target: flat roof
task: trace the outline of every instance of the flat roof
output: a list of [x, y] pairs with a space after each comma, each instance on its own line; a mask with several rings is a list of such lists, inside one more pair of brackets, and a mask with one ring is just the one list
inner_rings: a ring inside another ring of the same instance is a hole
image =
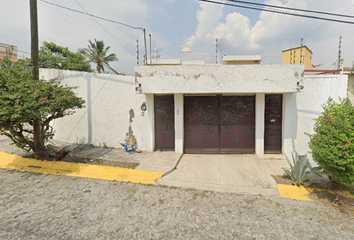
[[[300, 46], [298, 47], [292, 48], [285, 50], [281, 51], [284, 52], [292, 50], [300, 49], [302, 47]], [[313, 52], [305, 45], [301, 46], [307, 48], [313, 55]]]
[[197, 60], [193, 60], [195, 61], [182, 61], [182, 65], [205, 65], [205, 61]]
[[262, 56], [260, 55], [226, 55], [225, 57], [224, 55], [222, 61], [260, 61], [262, 60]]
[[[156, 59], [151, 61], [151, 65], [179, 65], [181, 64], [181, 60], [179, 59]], [[150, 59], [147, 59], [147, 64], [150, 65]]]

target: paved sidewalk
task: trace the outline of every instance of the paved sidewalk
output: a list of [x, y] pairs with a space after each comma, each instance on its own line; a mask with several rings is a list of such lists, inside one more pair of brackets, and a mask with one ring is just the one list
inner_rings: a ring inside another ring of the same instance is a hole
[[[75, 145], [57, 141], [53, 141], [58, 148], [69, 150], [71, 155], [89, 158], [126, 162], [135, 162], [140, 164], [135, 170], [122, 168], [92, 165], [58, 162], [39, 161], [32, 159], [26, 159], [13, 155], [8, 155], [0, 152], [0, 168], [22, 171], [59, 175], [82, 177], [100, 179], [150, 184], [156, 184], [163, 185], [214, 191], [256, 195], [260, 194], [268, 196], [279, 196], [276, 183], [270, 175], [281, 175], [283, 172], [281, 168], [288, 165], [281, 155], [267, 155], [265, 160], [260, 160], [253, 154], [237, 154], [221, 155], [199, 154], [186, 154], [184, 155], [173, 152], [157, 152], [149, 153], [145, 152], [128, 155], [123, 149], [117, 149], [98, 147], [87, 144]], [[0, 139], [0, 150], [11, 152], [13, 147], [8, 145], [10, 142], [5, 136]], [[14, 153], [18, 155], [24, 155], [18, 151]]]
[[250, 194], [255, 195], [260, 194], [270, 196], [279, 196], [275, 181], [270, 175], [281, 175], [283, 171], [281, 168], [289, 164], [282, 158], [273, 160], [260, 160], [253, 154], [231, 154], [227, 155], [205, 154], [185, 154], [181, 159], [176, 170], [160, 179], [156, 182], [160, 185], [163, 185], [214, 191], [223, 192], [232, 192], [240, 194]]
[[114, 167], [94, 165], [75, 163], [71, 163], [56, 161], [44, 161], [27, 158], [25, 158], [0, 151], [0, 168], [4, 169], [45, 174], [60, 175], [74, 177], [91, 178], [95, 179], [108, 180], [120, 181], [137, 183], [150, 184], [155, 185], [157, 179], [161, 178], [164, 172], [151, 171]]
[[56, 147], [70, 150], [70, 154], [77, 156], [96, 159], [101, 159], [113, 161], [138, 162], [141, 166], [136, 169], [131, 169], [105, 166], [63, 162], [57, 161], [43, 161], [23, 157], [26, 153], [17, 149], [13, 146], [9, 145], [10, 141], [7, 137], [2, 136], [0, 139], [0, 162], [0, 168], [19, 171], [68, 176], [108, 180], [120, 181], [155, 185], [157, 179], [161, 178], [164, 174], [174, 168], [181, 154], [170, 153], [162, 155], [165, 160], [164, 164], [159, 164], [161, 160], [157, 153], [150, 154], [144, 153], [127, 155], [123, 149], [99, 148], [88, 144], [76, 145], [55, 141]]

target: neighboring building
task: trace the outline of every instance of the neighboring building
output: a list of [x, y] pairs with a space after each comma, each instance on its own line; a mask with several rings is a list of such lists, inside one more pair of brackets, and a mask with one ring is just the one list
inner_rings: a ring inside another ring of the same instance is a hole
[[11, 56], [10, 57], [10, 58], [15, 59], [17, 59], [17, 55], [18, 51], [17, 50], [17, 46], [10, 45], [6, 44], [0, 43], [0, 57], [4, 57], [8, 55], [7, 54], [6, 49], [12, 46], [14, 48]]
[[301, 47], [297, 47], [282, 51], [282, 64], [304, 64], [305, 66], [305, 71], [314, 67], [312, 64], [312, 52], [307, 46], [303, 46]]
[[261, 55], [244, 55], [242, 56], [223, 56], [222, 63], [224, 65], [243, 65], [256, 64], [260, 64], [262, 59]]
[[[9, 57], [10, 61], [14, 62], [18, 62], [18, 59], [16, 58], [10, 58]], [[4, 58], [5, 57], [0, 57], [0, 60]]]

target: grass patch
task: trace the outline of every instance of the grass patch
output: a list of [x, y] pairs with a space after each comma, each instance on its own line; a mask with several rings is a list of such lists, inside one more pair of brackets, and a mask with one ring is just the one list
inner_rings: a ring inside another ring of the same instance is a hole
[[131, 188], [127, 190], [127, 192], [130, 196], [134, 196], [137, 191], [137, 189], [135, 188]]
[[256, 202], [259, 198], [255, 198], [253, 199], [245, 199], [244, 201], [248, 204], [253, 205], [255, 201]]
[[275, 203], [277, 207], [283, 207], [283, 204], [281, 204], [277, 202]]

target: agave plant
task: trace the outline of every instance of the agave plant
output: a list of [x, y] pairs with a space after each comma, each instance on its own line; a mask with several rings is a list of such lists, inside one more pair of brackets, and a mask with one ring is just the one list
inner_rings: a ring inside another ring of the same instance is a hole
[[293, 181], [296, 186], [300, 186], [303, 185], [305, 186], [314, 183], [322, 183], [327, 184], [327, 182], [321, 176], [317, 174], [323, 168], [319, 167], [314, 167], [312, 169], [309, 165], [308, 158], [307, 160], [307, 155], [303, 156], [300, 157], [296, 151], [295, 153], [295, 158], [293, 154], [292, 153], [293, 166], [286, 155], [285, 156], [286, 159], [289, 164], [290, 168], [286, 168], [284, 167], [282, 168], [287, 176]]

